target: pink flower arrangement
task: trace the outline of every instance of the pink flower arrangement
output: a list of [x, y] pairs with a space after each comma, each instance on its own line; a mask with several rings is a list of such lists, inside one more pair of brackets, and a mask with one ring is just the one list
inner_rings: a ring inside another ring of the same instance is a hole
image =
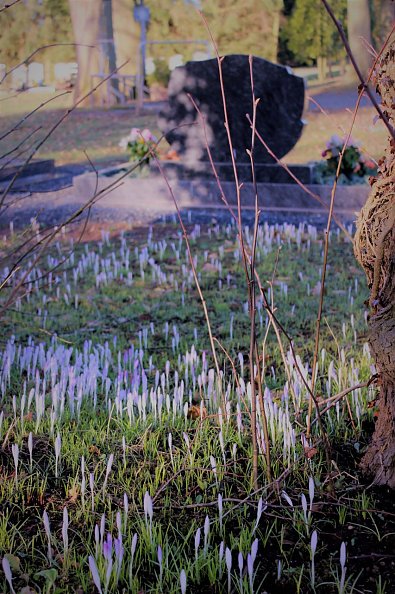
[[121, 139], [119, 146], [124, 150], [128, 151], [129, 155], [129, 160], [134, 161], [139, 161], [143, 160], [148, 163], [152, 154], [156, 154], [156, 147], [157, 139], [148, 128], [141, 130], [138, 128], [132, 128], [128, 136]]
[[[359, 142], [350, 137], [347, 141], [340, 167], [340, 174], [352, 182], [353, 178], [362, 178], [375, 172], [376, 166], [372, 160], [367, 158], [362, 154], [361, 147]], [[340, 155], [346, 142], [346, 137], [342, 138], [337, 135], [333, 135], [326, 144], [326, 149], [322, 152], [322, 156], [326, 159], [325, 165], [322, 171], [323, 175], [330, 177], [336, 174], [338, 167]]]

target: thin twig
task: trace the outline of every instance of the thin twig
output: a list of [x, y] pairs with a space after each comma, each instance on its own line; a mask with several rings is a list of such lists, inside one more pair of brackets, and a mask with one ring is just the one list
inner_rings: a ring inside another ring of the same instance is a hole
[[[295, 182], [300, 187], [309, 195], [323, 206], [325, 210], [329, 210], [328, 206], [319, 195], [315, 193], [309, 188], [299, 180], [299, 179], [282, 160], [277, 157], [270, 148], [265, 141], [258, 131], [256, 131], [256, 135], [259, 140], [268, 152], [276, 161], [290, 176]], [[341, 221], [337, 219], [335, 215], [331, 216], [338, 226], [343, 232], [350, 240], [352, 239], [349, 233]], [[247, 113], [247, 118], [251, 126], [252, 124], [251, 119]]]
[[223, 76], [222, 65], [223, 57], [220, 57], [217, 45], [204, 15], [200, 12], [201, 17], [204, 23], [212, 42], [217, 60], [218, 67], [220, 88], [224, 114], [224, 126], [226, 131], [231, 159], [237, 199], [237, 219], [238, 237], [240, 245], [243, 265], [245, 273], [249, 306], [251, 325], [250, 348], [251, 401], [251, 433], [253, 452], [253, 459], [252, 464], [253, 468], [252, 477], [255, 489], [258, 485], [258, 450], [256, 420], [256, 404], [254, 370], [254, 363], [255, 347], [252, 343], [255, 338], [255, 330], [254, 326], [255, 314], [253, 311], [254, 301], [254, 280], [250, 276], [255, 267], [248, 262], [242, 226], [241, 187], [237, 170], [234, 149], [230, 129], [227, 104]]
[[260, 213], [258, 205], [258, 192], [256, 178], [254, 156], [256, 124], [256, 112], [259, 99], [255, 98], [253, 70], [253, 57], [249, 56], [250, 79], [253, 109], [252, 118], [252, 123], [251, 150], [247, 152], [250, 158], [252, 178], [255, 200], [255, 215], [253, 241], [251, 250], [249, 284], [250, 310], [250, 357], [251, 385], [252, 395], [255, 400], [255, 385], [254, 360], [257, 366], [258, 390], [258, 398], [265, 443], [266, 471], [268, 482], [270, 483], [272, 479], [271, 474], [271, 466], [270, 443], [266, 413], [264, 405], [262, 386], [260, 379], [261, 375], [260, 370], [260, 364], [256, 338], [256, 310], [255, 265], [257, 238], [258, 232]]
[[[343, 147], [340, 153], [334, 182], [332, 188], [330, 205], [325, 233], [324, 256], [321, 279], [320, 290], [320, 295], [318, 313], [316, 322], [315, 343], [312, 370], [312, 379], [311, 392], [314, 393], [317, 367], [320, 335], [320, 331], [324, 297], [328, 255], [329, 251], [329, 237], [331, 222], [333, 215], [335, 196], [343, 158], [349, 142], [363, 94], [365, 88], [361, 87], [359, 90], [357, 99], [348, 133], [344, 141]], [[391, 36], [391, 33], [387, 38], [382, 48], [370, 70], [366, 82], [369, 83], [374, 71], [375, 66], [379, 57], [382, 53]], [[310, 397], [309, 408], [309, 412], [307, 422], [307, 437], [309, 437], [313, 399]], [[323, 0], [323, 1], [326, 6], [326, 0]]]
[[3, 140], [7, 136], [20, 127], [29, 117], [49, 103], [53, 101], [58, 98], [71, 93], [71, 91], [66, 91], [54, 96], [43, 102], [38, 106], [29, 112], [10, 129], [1, 136], [0, 135], [0, 140]]
[[21, 1], [19, 0], [13, 0], [13, 1], [9, 3], [4, 5], [4, 7], [0, 8], [0, 13], [10, 8], [19, 2]]
[[2, 208], [5, 198], [15, 182], [15, 181], [32, 159], [39, 149], [62, 123], [83, 101], [96, 92], [97, 89], [110, 79], [113, 74], [121, 69], [127, 62], [126, 60], [123, 64], [104, 78], [86, 94], [76, 101], [72, 107], [66, 110], [62, 117], [52, 126], [48, 132], [38, 144], [35, 150], [18, 170], [13, 177], [3, 193], [0, 202], [0, 209]]
[[167, 176], [155, 152], [150, 148], [150, 154], [155, 160], [157, 166], [165, 182], [176, 209], [178, 219], [186, 244], [189, 259], [195, 283], [202, 305], [206, 321], [213, 358], [216, 369], [218, 386], [220, 390], [223, 409], [223, 413], [226, 414], [225, 404], [222, 387], [220, 385], [221, 378], [219, 365], [216, 353], [214, 338], [212, 331], [206, 302], [201, 288], [193, 258], [188, 235], [186, 228], [183, 222], [180, 210], [172, 188], [170, 184]]

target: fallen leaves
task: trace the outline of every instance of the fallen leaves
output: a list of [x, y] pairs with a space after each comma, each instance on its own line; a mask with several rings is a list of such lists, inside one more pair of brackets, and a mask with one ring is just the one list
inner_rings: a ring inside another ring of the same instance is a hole
[[205, 406], [201, 407], [200, 405], [192, 405], [189, 409], [187, 415], [188, 419], [197, 420], [201, 418], [202, 419], [208, 418], [207, 417], [207, 410]]
[[68, 490], [67, 494], [68, 498], [68, 503], [70, 504], [74, 504], [77, 502], [79, 495], [79, 490], [77, 486], [78, 485], [74, 485]]

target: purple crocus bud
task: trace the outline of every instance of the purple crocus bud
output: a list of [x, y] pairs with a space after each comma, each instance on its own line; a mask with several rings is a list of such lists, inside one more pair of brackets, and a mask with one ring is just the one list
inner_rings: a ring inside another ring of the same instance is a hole
[[253, 591], [253, 575], [254, 561], [252, 558], [251, 554], [248, 554], [247, 557], [247, 569], [249, 581], [250, 589], [252, 593]]
[[63, 507], [63, 514], [62, 533], [62, 537], [64, 548], [64, 552], [65, 556], [68, 551], [68, 531], [69, 521], [67, 507]]
[[318, 538], [316, 530], [313, 531], [311, 538], [311, 548], [313, 557], [316, 551]]
[[111, 559], [112, 555], [112, 539], [107, 538], [111, 535], [108, 534], [106, 539], [103, 544], [102, 551], [103, 551], [103, 555], [107, 562]]
[[147, 522], [149, 516], [150, 522], [152, 522], [153, 514], [153, 508], [152, 499], [149, 494], [147, 490], [144, 496], [144, 511], [146, 519], [146, 523]]
[[100, 594], [102, 594], [101, 582], [100, 579], [96, 563], [93, 557], [89, 555], [89, 565], [93, 580], [96, 587], [99, 593]]
[[309, 479], [309, 491], [310, 506], [309, 508], [311, 512], [312, 510], [313, 503], [314, 497], [315, 488], [314, 481], [314, 480], [311, 476]]
[[100, 534], [101, 544], [103, 544], [104, 537], [105, 533], [105, 514], [103, 513], [101, 517], [100, 526]]
[[206, 515], [204, 526], [204, 552], [205, 556], [207, 554], [208, 544], [208, 540], [210, 525], [210, 521], [208, 516]]
[[180, 575], [180, 580], [181, 594], [185, 594], [186, 593], [186, 589], [187, 583], [186, 574], [184, 569], [182, 569]]
[[197, 559], [198, 555], [198, 551], [200, 543], [201, 535], [201, 530], [202, 529], [198, 528], [195, 534], [194, 544], [195, 548], [195, 559]]
[[158, 560], [160, 573], [159, 578], [160, 582], [162, 582], [163, 574], [163, 554], [161, 546], [158, 546], [157, 551]]
[[222, 496], [220, 493], [218, 496], [218, 502], [219, 516], [219, 520], [221, 531], [222, 529], [222, 524], [223, 506]]
[[113, 567], [113, 561], [111, 557], [108, 562], [107, 568], [106, 571], [106, 575], [105, 592], [109, 591], [108, 590], [109, 584], [110, 583], [111, 575]]
[[227, 547], [225, 551], [225, 558], [226, 566], [229, 573], [231, 571], [232, 563], [232, 559], [231, 550]]
[[131, 549], [131, 556], [133, 559], [136, 549], [137, 544], [138, 536], [136, 532], [133, 536], [132, 540]]
[[122, 528], [122, 524], [121, 515], [120, 511], [117, 511], [116, 516], [116, 523], [118, 531], [118, 536], [120, 536], [121, 538]]
[[219, 563], [221, 563], [223, 559], [224, 553], [224, 547], [225, 549], [224, 543], [225, 542], [221, 541], [219, 549]]
[[119, 538], [114, 539], [114, 546], [115, 556], [117, 560], [121, 560], [122, 559], [124, 550], [121, 537], [117, 537]]
[[219, 579], [222, 579], [222, 563], [224, 555], [224, 543], [222, 540], [219, 547]]
[[122, 542], [122, 538], [120, 534], [119, 538], [115, 539], [114, 542], [114, 546], [116, 562], [116, 572], [117, 578], [118, 580], [121, 572], [123, 556], [124, 556], [124, 548]]
[[231, 588], [231, 575], [232, 559], [232, 555], [230, 549], [227, 547], [225, 551], [225, 560], [227, 569], [227, 573], [228, 581], [227, 579], [228, 585], [228, 594], [230, 594]]
[[128, 497], [126, 493], [124, 493], [124, 496], [123, 501], [124, 505], [125, 525], [126, 525], [128, 513], [129, 505]]
[[241, 552], [239, 552], [238, 557], [238, 564], [240, 575], [241, 576], [242, 574], [244, 562], [243, 556]]
[[2, 566], [5, 576], [10, 588], [11, 594], [15, 594], [15, 591], [12, 584], [12, 578], [13, 580], [10, 564], [8, 559], [5, 555], [2, 560]]
[[259, 542], [258, 539], [255, 539], [251, 547], [251, 556], [253, 563], [255, 563], [256, 555], [257, 557], [258, 546]]
[[346, 560], [346, 546], [345, 542], [343, 542], [341, 543], [340, 552], [340, 563], [342, 568], [346, 567], [345, 566]]

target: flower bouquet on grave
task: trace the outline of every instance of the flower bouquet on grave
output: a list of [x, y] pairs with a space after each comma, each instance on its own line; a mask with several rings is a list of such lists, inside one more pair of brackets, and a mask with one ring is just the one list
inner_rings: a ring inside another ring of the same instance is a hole
[[[352, 184], [365, 183], [370, 175], [375, 175], [376, 171], [376, 166], [374, 162], [363, 154], [360, 143], [350, 137], [345, 148], [339, 172], [339, 183], [344, 184]], [[318, 166], [319, 183], [333, 183], [339, 163], [340, 155], [346, 140], [334, 135], [329, 140], [326, 145], [326, 149], [322, 152], [322, 156], [326, 161]]]
[[120, 141], [119, 145], [122, 149], [127, 151], [129, 156], [129, 161], [134, 162], [140, 162], [139, 169], [140, 167], [140, 172], [146, 171], [149, 166], [150, 160], [152, 157], [157, 155], [156, 146], [157, 148], [157, 139], [148, 128], [141, 130], [137, 128], [132, 128], [128, 136], [125, 137]]

